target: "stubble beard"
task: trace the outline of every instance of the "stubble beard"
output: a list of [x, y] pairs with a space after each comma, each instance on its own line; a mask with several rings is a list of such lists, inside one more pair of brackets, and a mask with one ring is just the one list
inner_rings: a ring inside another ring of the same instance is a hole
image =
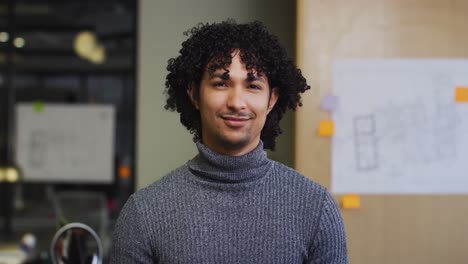
[[218, 144], [227, 150], [235, 151], [237, 150], [241, 150], [245, 147], [248, 146], [251, 141], [251, 139], [252, 135], [250, 127], [245, 131], [240, 133], [244, 134], [240, 138], [236, 138], [234, 139], [227, 133], [222, 133], [217, 137]]

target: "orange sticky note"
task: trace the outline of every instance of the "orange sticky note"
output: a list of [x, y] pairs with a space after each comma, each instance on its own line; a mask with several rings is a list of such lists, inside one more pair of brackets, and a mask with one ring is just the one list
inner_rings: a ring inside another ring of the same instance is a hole
[[333, 136], [334, 132], [334, 122], [331, 120], [322, 120], [319, 125], [318, 132], [319, 135], [325, 137], [329, 137]]
[[119, 177], [122, 178], [129, 178], [131, 175], [131, 171], [130, 167], [125, 165], [121, 165], [120, 167], [119, 165]]
[[461, 103], [459, 102], [466, 103], [468, 102], [468, 86], [457, 86], [456, 88], [455, 97], [455, 101]]
[[341, 205], [343, 209], [359, 209], [361, 205], [360, 202], [360, 196], [356, 194], [352, 194], [348, 195], [344, 195], [342, 198]]

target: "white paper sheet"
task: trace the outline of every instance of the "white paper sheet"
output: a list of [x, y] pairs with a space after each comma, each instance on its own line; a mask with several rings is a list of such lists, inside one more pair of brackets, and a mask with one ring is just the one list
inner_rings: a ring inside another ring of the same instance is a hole
[[113, 106], [103, 105], [46, 104], [40, 112], [35, 111], [32, 104], [18, 104], [16, 108], [17, 124], [16, 156], [25, 182], [101, 183], [111, 183], [113, 179], [114, 133], [114, 110]]
[[334, 66], [333, 79], [333, 93], [340, 98], [340, 103], [333, 115], [336, 130], [332, 145], [332, 192], [337, 193], [390, 194], [468, 194], [468, 103], [455, 103], [455, 90], [457, 86], [468, 86], [468, 60], [402, 59], [381, 60], [347, 60], [337, 61]]

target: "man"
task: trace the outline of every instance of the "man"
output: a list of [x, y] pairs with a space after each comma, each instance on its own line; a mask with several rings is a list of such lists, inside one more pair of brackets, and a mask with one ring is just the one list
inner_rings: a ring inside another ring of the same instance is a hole
[[310, 88], [299, 70], [280, 45], [276, 37], [270, 34], [260, 22], [237, 24], [232, 20], [220, 23], [200, 25], [187, 33], [191, 37], [183, 43], [179, 56], [169, 61], [166, 85], [168, 98], [166, 108], [179, 112], [181, 122], [193, 135], [199, 152], [197, 156], [161, 179], [131, 196], [122, 210], [115, 228], [111, 263], [335, 263], [348, 263], [346, 240], [342, 218], [334, 200], [325, 188], [301, 175], [292, 169], [267, 158], [264, 148], [274, 149], [276, 137], [281, 133], [279, 122], [287, 109], [295, 109], [300, 103], [300, 94]]

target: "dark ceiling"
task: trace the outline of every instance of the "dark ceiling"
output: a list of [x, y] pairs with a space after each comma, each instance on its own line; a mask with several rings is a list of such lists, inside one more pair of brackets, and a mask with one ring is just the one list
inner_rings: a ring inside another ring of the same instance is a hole
[[[11, 42], [13, 38], [22, 37], [25, 41], [24, 47], [18, 48], [8, 43], [0, 43], [0, 65], [7, 63], [5, 55], [13, 53], [12, 60], [18, 71], [46, 72], [59, 70], [72, 72], [77, 71], [125, 71], [133, 68], [135, 50], [136, 34], [135, 18], [136, 8], [136, 1], [126, 0], [78, 1], [73, 0], [57, 1], [33, 0], [26, 1], [10, 0], [0, 4], [0, 32], [8, 32]], [[100, 45], [104, 46], [106, 51], [106, 58], [105, 63], [97, 65], [78, 57], [73, 48], [73, 41], [80, 31], [89, 31], [94, 32]]]

